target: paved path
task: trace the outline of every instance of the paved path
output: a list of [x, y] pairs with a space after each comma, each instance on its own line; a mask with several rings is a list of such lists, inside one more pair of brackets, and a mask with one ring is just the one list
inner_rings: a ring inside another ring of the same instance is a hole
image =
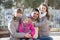
[[[60, 40], [60, 36], [50, 36], [54, 39], [52, 40]], [[9, 37], [5, 38], [0, 38], [0, 40], [9, 40]]]
[[[51, 32], [50, 35], [53, 39], [54, 40], [60, 40], [60, 32]], [[9, 40], [9, 37], [5, 37], [7, 38], [0, 38], [0, 40]]]

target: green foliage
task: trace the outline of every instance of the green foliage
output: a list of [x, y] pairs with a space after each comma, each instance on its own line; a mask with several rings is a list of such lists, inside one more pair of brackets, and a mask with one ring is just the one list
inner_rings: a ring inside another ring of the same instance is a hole
[[45, 0], [25, 0], [25, 4], [24, 2], [25, 7], [29, 7], [36, 8], [40, 5], [40, 3], [44, 1]]
[[[45, 1], [43, 0], [26, 0], [20, 5], [24, 5], [25, 7], [29, 7], [36, 8], [43, 2]], [[48, 5], [52, 7], [55, 7], [56, 9], [60, 9], [60, 0], [48, 0]], [[8, 0], [7, 2], [3, 2], [3, 6], [6, 8], [10, 8], [14, 5], [13, 4], [12, 0]], [[17, 0], [19, 1], [15, 0], [17, 2], [21, 3], [22, 0]], [[2, 2], [2, 0], [0, 0], [0, 5]]]
[[55, 7], [56, 9], [60, 9], [60, 0], [56, 0], [56, 6]]
[[3, 6], [6, 8], [12, 8], [13, 4], [12, 0], [7, 0], [9, 1], [3, 2]]
[[0, 4], [2, 4], [2, 0], [0, 0]]
[[57, 8], [55, 9], [60, 9], [60, 0], [48, 0], [49, 7], [50, 6]]
[[48, 3], [48, 5], [53, 7], [55, 3], [55, 0], [49, 0]]

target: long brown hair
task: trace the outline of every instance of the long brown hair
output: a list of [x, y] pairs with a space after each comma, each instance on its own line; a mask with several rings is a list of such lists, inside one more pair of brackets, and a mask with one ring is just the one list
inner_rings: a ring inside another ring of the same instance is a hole
[[48, 5], [46, 4], [41, 4], [46, 7], [46, 12], [47, 12], [46, 16], [48, 20], [50, 19], [50, 15], [48, 11]]
[[[23, 14], [21, 9], [17, 9], [16, 13], [18, 13]], [[14, 14], [12, 18], [13, 18], [14, 21], [16, 18]]]

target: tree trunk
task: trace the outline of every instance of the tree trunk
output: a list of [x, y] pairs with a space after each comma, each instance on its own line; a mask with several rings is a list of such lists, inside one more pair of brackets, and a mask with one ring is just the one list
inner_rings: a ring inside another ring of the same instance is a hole
[[18, 8], [18, 0], [15, 0], [16, 4], [16, 8]]
[[44, 3], [46, 3], [48, 6], [48, 0], [45, 0]]

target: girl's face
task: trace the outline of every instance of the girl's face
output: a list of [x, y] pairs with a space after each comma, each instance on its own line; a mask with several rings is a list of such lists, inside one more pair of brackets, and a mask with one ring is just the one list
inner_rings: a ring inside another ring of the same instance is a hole
[[28, 23], [29, 19], [27, 18], [22, 22], [24, 23]]
[[36, 19], [38, 18], [38, 12], [36, 10], [33, 15], [33, 18]]
[[27, 23], [28, 23], [32, 22], [31, 18], [24, 18], [26, 19], [22, 22], [26, 24]]
[[41, 5], [40, 10], [40, 11], [45, 12], [46, 12], [47, 9], [46, 6]]

